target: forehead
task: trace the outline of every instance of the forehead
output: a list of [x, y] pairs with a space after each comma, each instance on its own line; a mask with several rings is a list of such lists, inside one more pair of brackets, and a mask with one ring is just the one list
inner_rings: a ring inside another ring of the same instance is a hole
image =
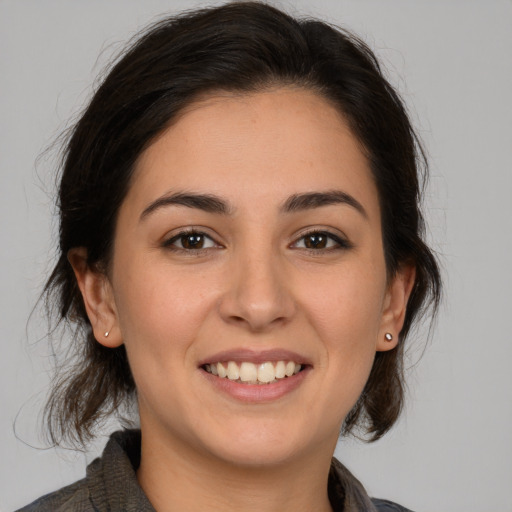
[[137, 163], [131, 187], [126, 202], [143, 204], [166, 192], [189, 190], [216, 194], [247, 206], [273, 200], [280, 203], [283, 197], [308, 191], [340, 189], [360, 197], [370, 211], [376, 205], [376, 190], [364, 152], [339, 111], [318, 94], [302, 89], [281, 88], [264, 92], [238, 95], [227, 93], [220, 93], [203, 98], [189, 106], [143, 153]]

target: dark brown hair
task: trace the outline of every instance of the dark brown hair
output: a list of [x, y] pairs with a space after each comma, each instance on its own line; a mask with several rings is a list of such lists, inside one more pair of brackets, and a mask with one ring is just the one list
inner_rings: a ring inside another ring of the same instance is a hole
[[118, 210], [127, 192], [137, 158], [184, 108], [200, 96], [214, 91], [251, 92], [282, 85], [298, 86], [316, 92], [338, 108], [361, 143], [369, 160], [379, 194], [385, 255], [388, 275], [392, 276], [402, 264], [413, 264], [416, 269], [416, 280], [409, 301], [404, 325], [396, 350], [377, 353], [369, 379], [359, 400], [346, 419], [343, 431], [347, 433], [359, 425], [374, 440], [383, 435], [395, 423], [403, 404], [403, 367], [405, 340], [415, 320], [430, 306], [436, 309], [440, 298], [441, 280], [435, 258], [423, 240], [424, 228], [420, 208], [422, 172], [426, 172], [425, 158], [400, 98], [384, 77], [373, 53], [361, 40], [343, 30], [314, 19], [296, 19], [271, 6], [257, 2], [235, 2], [219, 7], [193, 11], [165, 19], [149, 27], [123, 54], [107, 75], [71, 132], [64, 150], [58, 204], [60, 215], [59, 259], [45, 287], [46, 304], [58, 306], [57, 321], [73, 328], [73, 365], [56, 380], [46, 407], [46, 417], [52, 442], [59, 443], [65, 438], [83, 443], [92, 437], [100, 421], [133, 398], [135, 387], [124, 347], [107, 349], [95, 340], [67, 254], [71, 248], [86, 247], [89, 266], [108, 270]]

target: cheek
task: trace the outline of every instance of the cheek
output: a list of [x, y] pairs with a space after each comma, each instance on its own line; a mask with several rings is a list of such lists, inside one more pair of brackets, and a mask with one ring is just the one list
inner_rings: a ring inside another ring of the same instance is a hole
[[125, 279], [117, 281], [121, 284], [116, 300], [119, 322], [131, 369], [136, 385], [140, 408], [158, 415], [158, 409], [155, 405], [165, 403], [165, 408], [187, 408], [189, 400], [183, 398], [183, 393], [169, 396], [169, 389], [186, 389], [191, 370], [195, 370], [193, 355], [194, 343], [209, 311], [213, 300], [203, 291], [197, 291], [192, 282], [186, 279], [178, 272], [167, 272], [141, 271], [140, 266], [136, 275], [128, 278], [128, 267], [124, 275]]
[[[368, 266], [348, 266], [327, 274], [310, 277], [303, 285], [303, 295], [304, 309], [309, 312], [311, 319], [323, 334], [324, 339], [333, 343], [334, 347], [353, 349], [361, 345], [361, 341], [366, 340], [366, 345], [375, 343], [381, 320], [383, 301], [385, 290], [385, 274], [379, 268]], [[311, 286], [312, 281], [316, 286]]]
[[[313, 325], [323, 345], [324, 354], [321, 363], [329, 380], [329, 387], [333, 391], [328, 396], [335, 411], [342, 407], [340, 414], [345, 415], [358, 398], [367, 380], [372, 367], [376, 351], [377, 338], [380, 331], [382, 300], [385, 288], [385, 279], [380, 271], [376, 272], [361, 271], [353, 267], [349, 270], [337, 272], [328, 279], [317, 280], [318, 285], [305, 296], [304, 310], [309, 312], [309, 322]], [[345, 399], [339, 400], [342, 395]]]
[[200, 275], [195, 279], [187, 279], [186, 274], [162, 265], [157, 266], [145, 261], [145, 264], [126, 265], [118, 275], [115, 299], [120, 327], [132, 366], [140, 364], [150, 364], [154, 366], [168, 366], [176, 361], [179, 354], [185, 353], [187, 348], [193, 341], [211, 307], [212, 297], [211, 286], [196, 286], [202, 282]]

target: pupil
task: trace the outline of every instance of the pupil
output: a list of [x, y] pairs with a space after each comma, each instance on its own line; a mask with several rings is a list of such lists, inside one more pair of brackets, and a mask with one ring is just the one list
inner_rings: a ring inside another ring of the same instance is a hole
[[183, 247], [190, 249], [197, 248], [201, 248], [203, 244], [203, 236], [199, 234], [191, 234], [184, 237], [183, 236], [182, 243]]
[[322, 234], [311, 234], [313, 235], [309, 235], [306, 239], [306, 247], [309, 248], [315, 248], [313, 249], [321, 248], [325, 248], [326, 244], [326, 236]]

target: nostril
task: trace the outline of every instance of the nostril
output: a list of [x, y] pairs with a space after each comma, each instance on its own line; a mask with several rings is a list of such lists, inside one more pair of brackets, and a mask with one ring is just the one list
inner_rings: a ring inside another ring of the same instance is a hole
[[295, 303], [286, 283], [283, 283], [283, 274], [274, 275], [269, 269], [258, 272], [248, 264], [246, 264], [243, 271], [236, 272], [232, 276], [232, 281], [227, 283], [225, 293], [220, 297], [219, 306], [219, 313], [225, 321], [238, 326], [244, 326], [252, 331], [262, 331], [287, 322], [293, 315], [295, 311]]

